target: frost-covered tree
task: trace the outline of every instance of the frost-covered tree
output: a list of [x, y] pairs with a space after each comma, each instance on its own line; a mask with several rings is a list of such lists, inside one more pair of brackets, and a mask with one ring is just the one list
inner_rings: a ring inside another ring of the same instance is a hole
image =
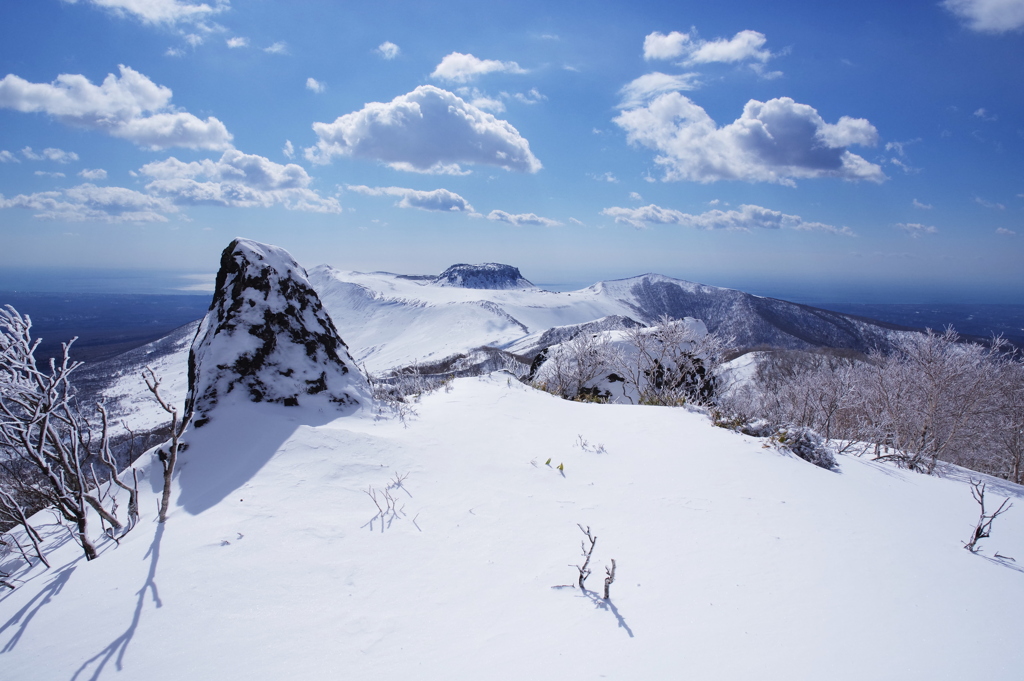
[[[51, 507], [71, 526], [73, 535], [90, 561], [98, 555], [89, 527], [91, 518], [98, 518], [105, 534], [112, 537], [130, 530], [138, 517], [136, 489], [118, 480], [115, 460], [109, 448], [107, 415], [100, 406], [100, 434], [96, 435], [76, 405], [69, 377], [82, 363], [70, 360], [69, 350], [73, 341], [64, 344], [62, 356], [41, 367], [36, 363], [35, 352], [39, 342], [31, 337], [31, 320], [10, 306], [0, 310], [0, 473], [0, 484], [13, 505], [26, 505], [32, 508]], [[118, 500], [112, 489], [116, 484], [129, 494], [127, 525], [118, 519]], [[26, 525], [30, 538], [34, 531]]]

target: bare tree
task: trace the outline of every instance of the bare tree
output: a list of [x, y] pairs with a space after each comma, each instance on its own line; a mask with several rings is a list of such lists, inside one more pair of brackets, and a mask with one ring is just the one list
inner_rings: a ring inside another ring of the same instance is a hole
[[994, 512], [986, 515], [985, 506], [985, 484], [971, 480], [971, 490], [973, 498], [977, 501], [980, 507], [980, 517], [969, 541], [964, 543], [964, 547], [972, 553], [977, 552], [978, 548], [977, 544], [981, 539], [990, 537], [993, 520], [1013, 506], [1007, 497]]
[[[101, 407], [102, 431], [100, 438], [94, 438], [89, 424], [77, 408], [70, 380], [71, 373], [82, 364], [71, 360], [69, 350], [74, 340], [64, 344], [61, 357], [50, 360], [47, 368], [38, 367], [34, 354], [39, 342], [31, 337], [31, 320], [7, 305], [0, 313], [0, 452], [8, 494], [21, 499], [31, 499], [38, 508], [49, 506], [74, 527], [73, 534], [89, 561], [97, 557], [97, 551], [89, 532], [90, 511], [97, 515], [106, 535], [113, 538], [131, 529], [134, 519], [125, 527], [117, 517], [117, 497], [110, 491], [113, 484], [130, 489], [117, 479], [116, 465], [110, 451], [105, 413]], [[108, 470], [105, 481], [95, 470], [96, 464]]]
[[589, 525], [585, 530], [581, 524], [577, 524], [582, 533], [583, 532], [589, 542], [589, 548], [586, 541], [581, 540], [581, 549], [584, 560], [582, 565], [575, 565], [578, 571], [578, 583], [580, 588], [585, 590], [585, 580], [592, 573], [588, 566], [598, 537], [592, 535]]
[[172, 479], [181, 445], [181, 438], [187, 426], [187, 420], [181, 418], [176, 407], [163, 399], [159, 392], [160, 382], [153, 369], [147, 366], [143, 374], [147, 387], [162, 409], [171, 416], [171, 441], [158, 449], [158, 458], [162, 465], [163, 479], [163, 485], [159, 510], [159, 522], [164, 523], [167, 519], [170, 500]]
[[611, 566], [606, 568], [606, 576], [604, 582], [604, 587], [603, 600], [610, 600], [610, 587], [614, 580], [615, 579], [616, 563], [615, 559], [611, 559]]

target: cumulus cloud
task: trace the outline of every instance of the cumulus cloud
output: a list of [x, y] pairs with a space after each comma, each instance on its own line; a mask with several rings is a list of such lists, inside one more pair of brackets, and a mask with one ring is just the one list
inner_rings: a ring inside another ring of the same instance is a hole
[[274, 43], [263, 50], [265, 52], [271, 54], [280, 55], [284, 55], [288, 54], [288, 50], [287, 43], [282, 41]]
[[249, 39], [244, 37], [232, 37], [225, 40], [228, 47], [233, 49], [247, 47], [249, 44]]
[[473, 207], [460, 195], [443, 188], [430, 191], [424, 191], [398, 187], [370, 187], [363, 185], [346, 185], [347, 190], [370, 196], [389, 196], [402, 197], [396, 205], [403, 208], [415, 208], [428, 211], [453, 212], [474, 212]]
[[690, 35], [685, 33], [674, 31], [666, 35], [656, 31], [646, 36], [644, 42], [644, 60], [651, 60], [656, 59], [663, 60], [672, 59], [682, 56], [690, 45]]
[[550, 227], [562, 225], [561, 222], [551, 219], [538, 216], [532, 213], [518, 214], [511, 214], [507, 212], [499, 210], [493, 210], [486, 216], [488, 220], [503, 222], [517, 226], [529, 225]]
[[917, 238], [925, 234], [934, 234], [938, 232], [937, 228], [933, 226], [929, 226], [918, 223], [897, 223], [895, 227], [913, 238]]
[[84, 179], [93, 181], [107, 179], [107, 171], [103, 169], [84, 169], [77, 174]]
[[87, 183], [69, 189], [36, 193], [29, 195], [20, 195], [7, 199], [0, 195], [0, 208], [18, 208], [36, 211], [35, 217], [46, 220], [57, 220], [75, 222], [107, 222], [112, 223], [135, 222], [167, 222], [166, 213], [174, 213], [179, 210], [169, 200], [121, 187], [100, 187]]
[[588, 173], [587, 176], [595, 180], [604, 182], [613, 183], [617, 183], [619, 182], [618, 178], [611, 172], [609, 171], [602, 174], [598, 174]]
[[37, 176], [55, 178], [63, 178], [67, 176], [64, 173], [60, 172], [36, 171], [33, 173]]
[[20, 163], [20, 160], [9, 151], [5, 150], [0, 150], [0, 163]]
[[305, 149], [305, 157], [314, 163], [325, 164], [337, 156], [350, 156], [380, 161], [395, 169], [432, 174], [464, 174], [461, 163], [497, 166], [509, 170], [534, 173], [543, 167], [530, 150], [529, 144], [512, 125], [468, 103], [453, 93], [427, 84], [386, 103], [370, 102], [363, 109], [341, 116], [332, 123], [315, 122], [312, 126], [319, 139], [316, 146]]
[[78, 155], [74, 152], [70, 152], [55, 148], [47, 148], [37, 154], [31, 147], [26, 146], [20, 151], [26, 159], [37, 161], [53, 161], [58, 163], [65, 164], [79, 160]]
[[771, 52], [763, 48], [766, 42], [764, 34], [751, 30], [742, 30], [730, 39], [703, 40], [694, 35], [674, 31], [666, 35], [659, 32], [653, 32], [645, 37], [644, 46], [644, 60], [663, 60], [681, 58], [684, 64], [731, 63], [750, 61], [764, 63], [774, 56]]
[[942, 5], [966, 23], [970, 29], [980, 32], [995, 33], [1001, 33], [1024, 29], [1024, 0], [943, 0]]
[[627, 109], [639, 107], [648, 104], [653, 98], [666, 93], [696, 89], [700, 84], [697, 80], [699, 73], [688, 73], [676, 75], [671, 75], [658, 72], [653, 72], [639, 77], [620, 89], [621, 101], [619, 105], [619, 109]]
[[881, 168], [848, 150], [851, 145], [875, 145], [879, 136], [868, 120], [842, 116], [836, 124], [826, 123], [814, 108], [785, 97], [762, 102], [750, 99], [738, 120], [719, 128], [703, 108], [676, 91], [658, 96], [647, 105], [623, 111], [613, 121], [627, 132], [627, 141], [661, 152], [654, 160], [665, 169], [664, 181], [685, 180], [707, 183], [722, 180], [742, 180], [750, 182], [770, 182], [795, 187], [795, 179], [828, 177], [879, 182], [887, 180]]
[[1007, 236], [1012, 236], [1017, 235], [1015, 231], [1005, 228], [1000, 227], [995, 230], [996, 234]]
[[634, 192], [630, 192], [629, 197], [632, 200], [639, 201], [643, 201], [643, 197], [638, 192], [632, 191]]
[[398, 45], [390, 41], [386, 41], [376, 48], [377, 52], [386, 60], [391, 60], [397, 57], [401, 51]]
[[651, 204], [640, 208], [611, 207], [603, 210], [602, 214], [614, 218], [617, 223], [629, 225], [638, 228], [644, 228], [652, 224], [671, 224], [705, 230], [751, 231], [755, 229], [790, 229], [804, 231], [823, 231], [850, 236], [854, 234], [846, 227], [837, 227], [823, 223], [804, 221], [800, 216], [787, 214], [755, 205], [741, 205], [738, 210], [723, 211], [715, 209], [695, 215]]
[[311, 77], [308, 77], [306, 83], [306, 88], [316, 93], [320, 93], [324, 92], [326, 88], [325, 84]]
[[502, 72], [522, 74], [527, 72], [514, 61], [482, 60], [471, 54], [465, 54], [454, 52], [446, 56], [442, 60], [431, 74], [432, 78], [460, 83], [464, 83], [481, 75], [494, 72]]
[[262, 156], [246, 154], [231, 148], [218, 161], [207, 159], [185, 163], [173, 157], [143, 166], [140, 173], [153, 179], [145, 188], [153, 194], [169, 198], [177, 205], [214, 205], [236, 207], [268, 207], [279, 204], [290, 210], [336, 213], [342, 211], [337, 199], [323, 197], [308, 187], [312, 180], [303, 168], [295, 164], [277, 164]]
[[494, 113], [501, 113], [505, 111], [506, 107], [502, 99], [490, 96], [475, 87], [461, 87], [454, 91], [471, 105], [480, 109]]
[[[157, 24], [174, 25], [180, 23], [196, 23], [204, 21], [213, 15], [229, 9], [229, 0], [215, 0], [212, 4], [191, 2], [180, 0], [84, 0], [89, 4], [108, 10], [118, 16], [131, 16], [147, 24]], [[80, 0], [63, 0], [70, 4], [75, 4]]]
[[289, 140], [286, 140], [285, 144], [282, 150], [283, 155], [287, 158], [290, 159], [294, 158], [294, 154], [295, 152], [293, 143]]
[[926, 210], [931, 210], [934, 206], [931, 204], [926, 204], [919, 201], [916, 198], [912, 200], [912, 205], [916, 208]]
[[232, 137], [222, 122], [212, 116], [203, 120], [187, 112], [175, 110], [171, 103], [172, 92], [169, 88], [155, 84], [146, 76], [126, 66], [120, 65], [120, 76], [109, 74], [100, 85], [94, 85], [82, 75], [61, 73], [53, 83], [32, 83], [10, 73], [0, 81], [0, 107], [27, 113], [36, 112], [46, 113], [66, 124], [103, 131], [113, 136], [129, 140], [139, 146], [155, 150], [176, 146], [197, 149], [229, 149]]

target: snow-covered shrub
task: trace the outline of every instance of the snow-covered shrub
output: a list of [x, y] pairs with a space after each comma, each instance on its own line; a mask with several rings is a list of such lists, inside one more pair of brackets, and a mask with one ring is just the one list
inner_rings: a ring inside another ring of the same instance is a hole
[[792, 452], [800, 458], [817, 466], [830, 470], [836, 467], [837, 463], [823, 437], [808, 427], [795, 426], [779, 430], [772, 438], [778, 446]]
[[707, 331], [702, 321], [690, 318], [679, 320], [663, 317], [658, 325], [649, 327], [637, 326], [629, 328], [578, 333], [569, 340], [550, 346], [535, 358], [530, 374], [533, 385], [568, 399], [622, 403], [678, 406], [684, 404], [709, 405], [715, 400], [718, 384], [716, 372], [727, 343]]

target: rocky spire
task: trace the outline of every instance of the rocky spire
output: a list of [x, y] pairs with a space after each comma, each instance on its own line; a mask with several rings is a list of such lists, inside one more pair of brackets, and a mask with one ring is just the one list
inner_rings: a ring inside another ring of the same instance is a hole
[[244, 239], [234, 239], [223, 252], [212, 304], [194, 339], [189, 355], [189, 391], [185, 409], [198, 428], [210, 420], [212, 409], [229, 398], [296, 406], [317, 399], [343, 408], [369, 402], [369, 389], [313, 288], [308, 284], [306, 272], [284, 249]]

